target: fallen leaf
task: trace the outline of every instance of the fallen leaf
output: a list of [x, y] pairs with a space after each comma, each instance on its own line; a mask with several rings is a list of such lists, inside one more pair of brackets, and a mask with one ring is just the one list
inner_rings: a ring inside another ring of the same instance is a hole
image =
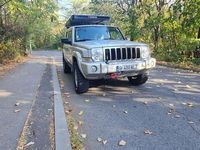
[[170, 102], [169, 106], [174, 107], [174, 104], [171, 104]]
[[69, 93], [67, 92], [65, 92], [64, 95], [69, 95]]
[[131, 91], [132, 95], [134, 92], [135, 91]]
[[66, 105], [70, 104], [68, 103], [70, 102], [65, 102]]
[[80, 111], [79, 114], [79, 116], [82, 116], [84, 112], [82, 111]]
[[21, 111], [21, 109], [16, 109], [14, 112], [16, 113]]
[[188, 104], [184, 102], [181, 104], [186, 105]]
[[149, 130], [144, 130], [144, 134], [145, 134], [152, 135], [150, 134], [154, 133]]
[[97, 140], [98, 142], [102, 142], [103, 141], [102, 138], [98, 137]]
[[178, 89], [174, 88], [173, 91], [178, 91]]
[[20, 104], [18, 101], [16, 104], [15, 102], [15, 106], [19, 106]]
[[25, 147], [29, 147], [28, 146], [34, 145], [34, 142], [30, 142], [26, 144]]
[[126, 145], [126, 141], [122, 140], [120, 140], [118, 144], [120, 146], [125, 146]]
[[171, 115], [173, 113], [169, 112], [168, 111], [167, 115]]
[[107, 140], [103, 140], [102, 142], [104, 145], [107, 144], [108, 141]]
[[87, 135], [85, 134], [81, 134], [81, 137], [85, 139], [86, 139]]
[[182, 116], [178, 115], [175, 115], [175, 118], [180, 118]]
[[187, 103], [188, 108], [189, 107], [193, 107], [193, 103]]
[[145, 101], [145, 102], [142, 103], [146, 105], [149, 103]]
[[65, 111], [65, 112], [68, 116], [70, 113], [69, 111]]
[[86, 99], [85, 102], [90, 102], [90, 100], [88, 99]]
[[78, 123], [80, 126], [83, 125], [83, 121], [78, 121]]
[[192, 121], [187, 122], [190, 124], [194, 124], [194, 122]]
[[68, 95], [67, 98], [70, 98], [70, 95]]
[[78, 130], [78, 126], [76, 124], [73, 129], [76, 130]]
[[187, 88], [191, 88], [191, 86], [187, 85], [186, 86]]
[[124, 111], [125, 114], [128, 114], [128, 111]]

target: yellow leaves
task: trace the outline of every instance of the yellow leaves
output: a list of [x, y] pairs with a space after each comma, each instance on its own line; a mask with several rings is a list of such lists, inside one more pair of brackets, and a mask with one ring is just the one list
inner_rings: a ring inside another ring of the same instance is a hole
[[187, 103], [187, 106], [191, 108], [192, 106], [193, 108], [193, 103]]
[[84, 111], [81, 111], [77, 114], [80, 116], [82, 116], [84, 113]]

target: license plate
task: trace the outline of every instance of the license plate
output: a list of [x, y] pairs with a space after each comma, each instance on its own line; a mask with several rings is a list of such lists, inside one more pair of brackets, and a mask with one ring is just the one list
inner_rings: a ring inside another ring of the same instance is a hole
[[121, 66], [116, 66], [116, 70], [117, 72], [124, 71], [134, 70], [135, 69], [134, 65], [125, 65]]

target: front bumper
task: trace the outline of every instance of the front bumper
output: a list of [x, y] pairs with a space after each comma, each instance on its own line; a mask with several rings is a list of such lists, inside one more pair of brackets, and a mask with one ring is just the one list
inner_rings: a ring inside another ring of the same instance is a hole
[[148, 58], [150, 59], [142, 60], [129, 60], [117, 61], [107, 62], [109, 63], [101, 62], [81, 62], [80, 64], [80, 68], [85, 78], [90, 79], [95, 79], [110, 78], [113, 73], [118, 73], [119, 77], [130, 76], [141, 74], [152, 68], [154, 68], [156, 65], [156, 59], [152, 58]]

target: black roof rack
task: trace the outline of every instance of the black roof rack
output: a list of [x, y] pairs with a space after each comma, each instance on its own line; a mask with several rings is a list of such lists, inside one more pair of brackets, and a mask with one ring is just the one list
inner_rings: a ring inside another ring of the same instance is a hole
[[72, 15], [66, 23], [65, 26], [68, 28], [73, 26], [82, 25], [89, 25], [96, 24], [103, 25], [109, 22], [110, 21], [110, 17], [108, 16], [104, 16], [88, 15]]

